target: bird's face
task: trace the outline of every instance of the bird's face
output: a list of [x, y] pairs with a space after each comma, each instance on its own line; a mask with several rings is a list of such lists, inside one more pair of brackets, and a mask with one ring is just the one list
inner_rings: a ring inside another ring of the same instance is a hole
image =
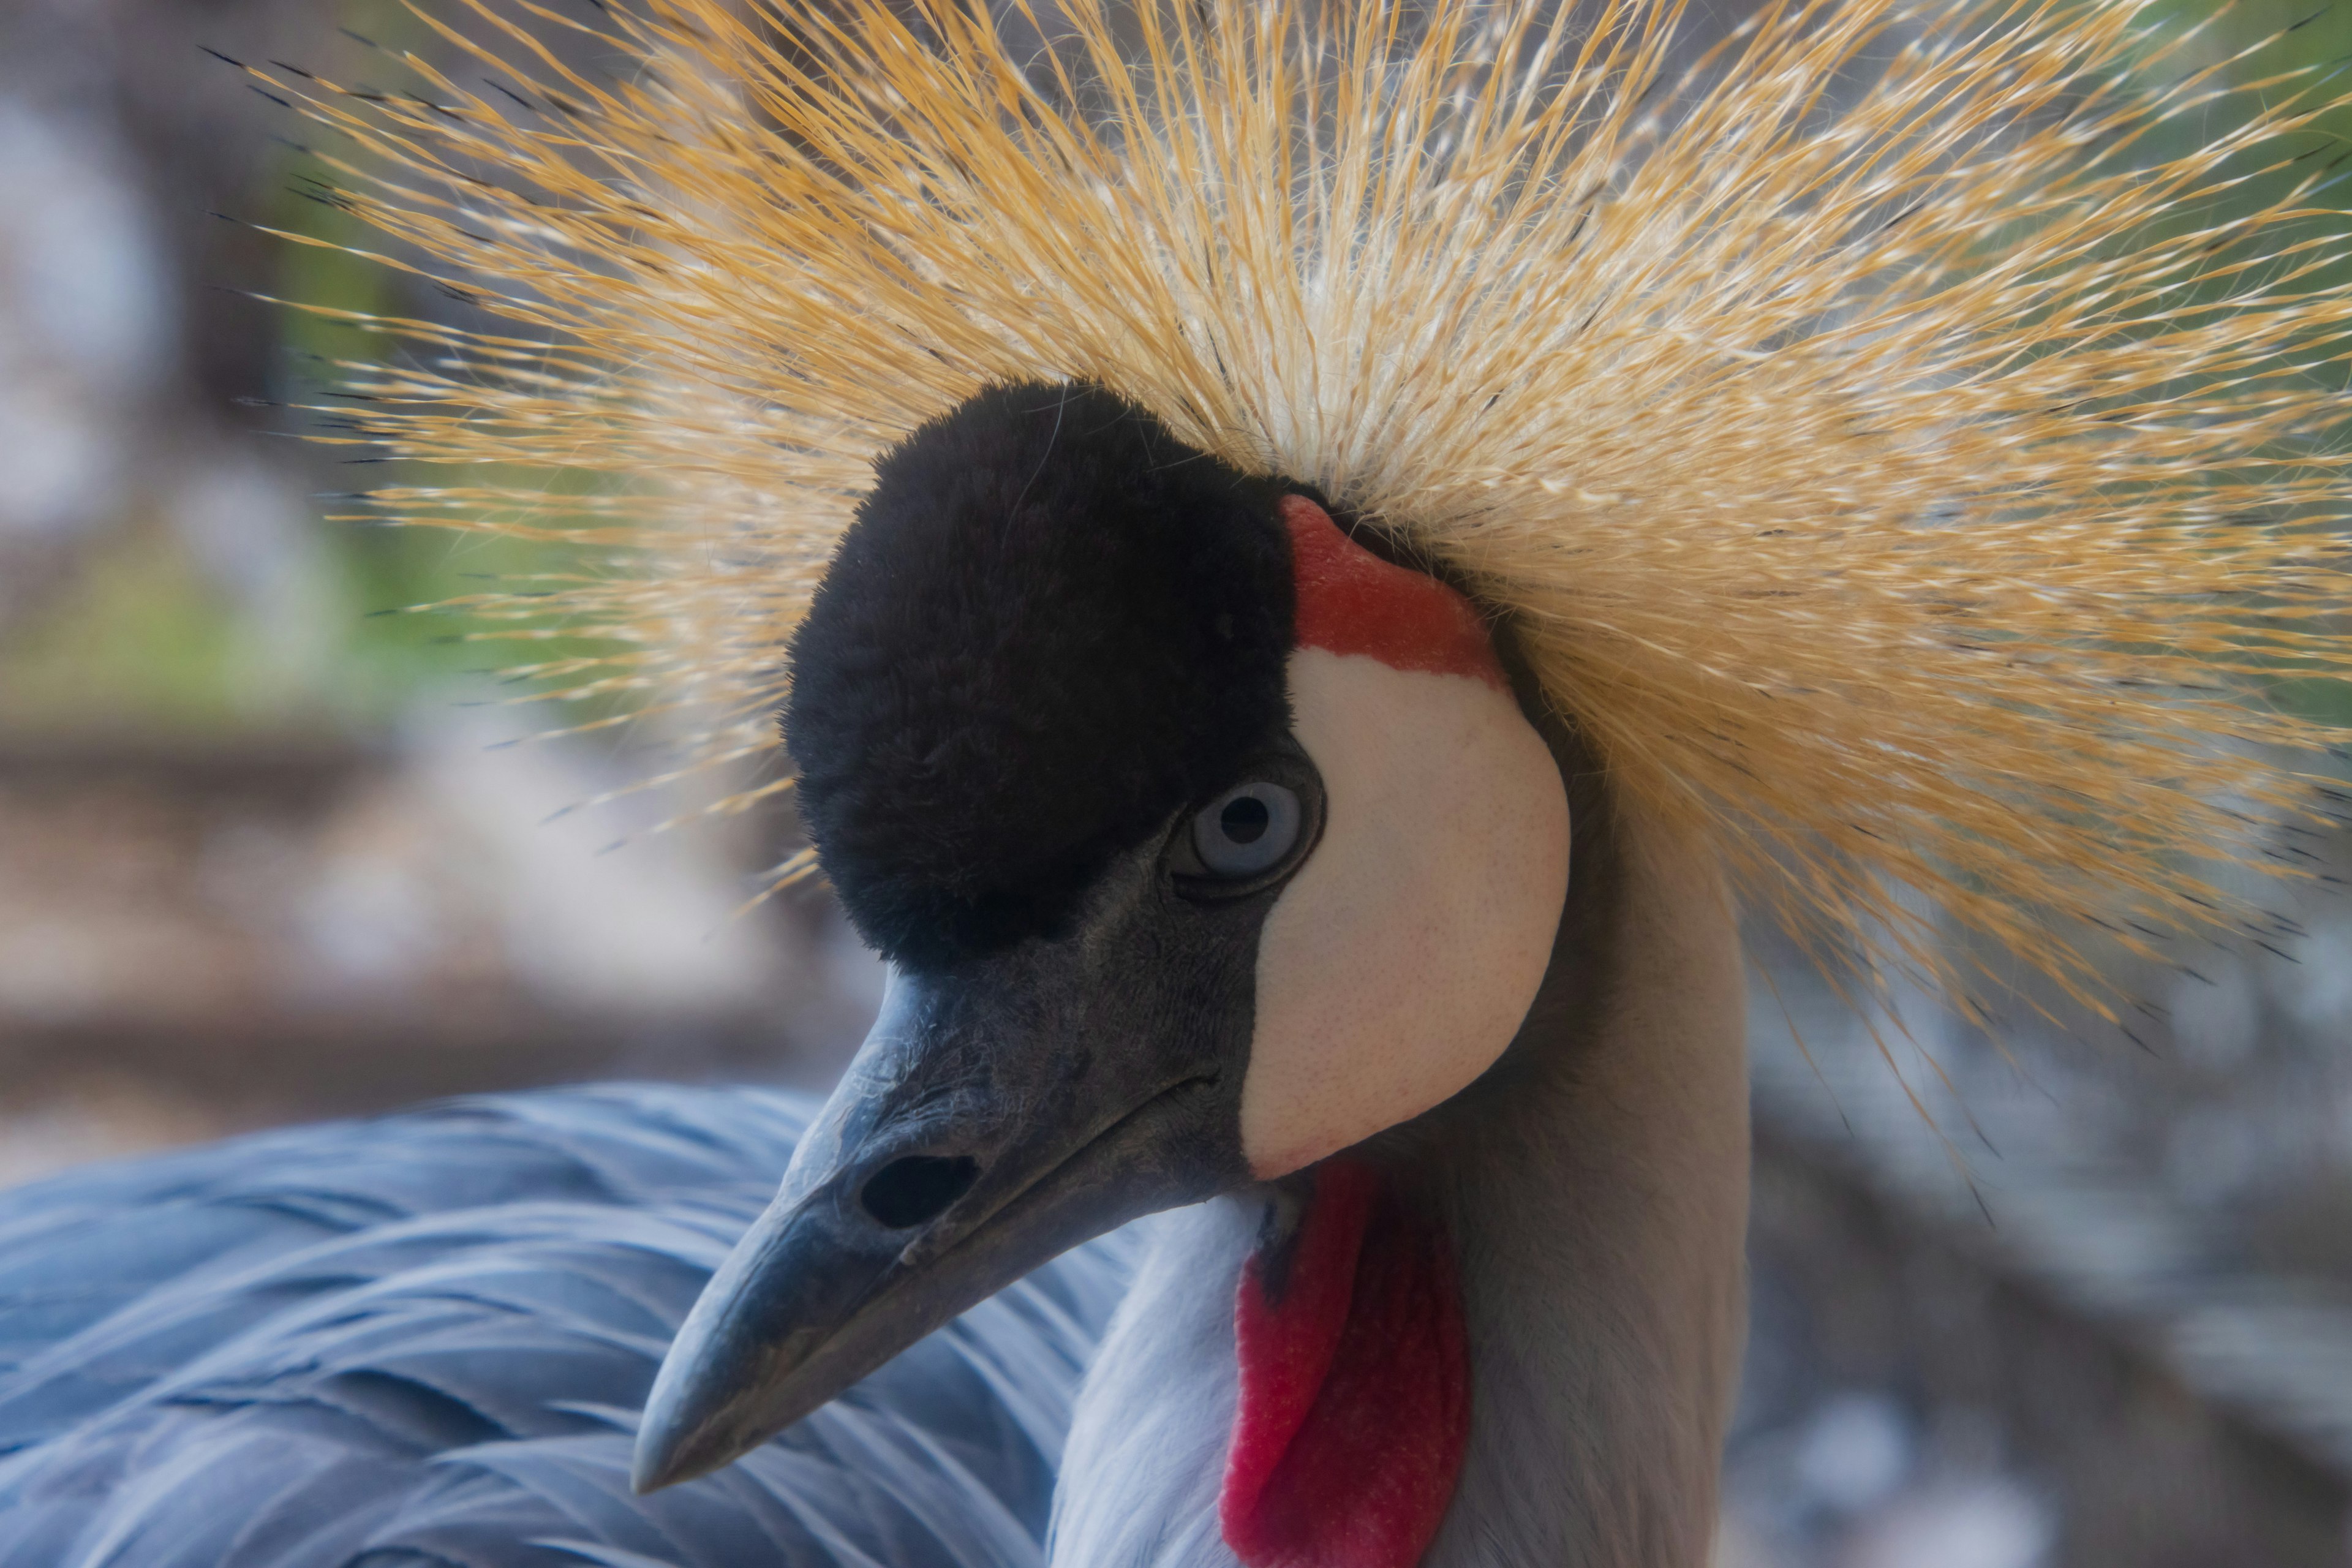
[[761, 1219], [711, 1283], [662, 1369], [639, 1439], [638, 1484], [663, 1485], [723, 1464], [806, 1414], [928, 1331], [1063, 1250], [1140, 1215], [1286, 1174], [1422, 1114], [1481, 1076], [1508, 1047], [1544, 978], [1567, 890], [1570, 814], [1559, 766], [1515, 698], [1484, 624], [1459, 593], [1352, 542], [1309, 495], [1240, 477], [1100, 391], [1028, 384], [983, 393], [888, 456], [796, 639], [785, 730], [819, 855], [854, 922], [894, 965], [881, 1015]]

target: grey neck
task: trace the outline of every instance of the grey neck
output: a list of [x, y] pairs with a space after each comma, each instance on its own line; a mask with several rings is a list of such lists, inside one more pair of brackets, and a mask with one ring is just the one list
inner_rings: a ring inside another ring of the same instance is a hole
[[[1712, 1546], [1720, 1449], [1742, 1345], [1748, 1142], [1741, 963], [1734, 916], [1714, 862], [1675, 834], [1606, 800], [1587, 774], [1570, 789], [1577, 821], [1570, 894], [1546, 984], [1509, 1054], [1470, 1091], [1381, 1140], [1378, 1152], [1403, 1187], [1452, 1231], [1463, 1281], [1473, 1384], [1471, 1438], [1453, 1504], [1423, 1568], [1703, 1568]], [[1265, 1198], [1245, 1194], [1147, 1222], [1143, 1267], [1081, 1394], [1057, 1493], [1052, 1561], [1059, 1568], [1234, 1568], [1217, 1527], [1216, 1504], [1235, 1395], [1233, 1304], [1240, 1268], [1258, 1239]]]

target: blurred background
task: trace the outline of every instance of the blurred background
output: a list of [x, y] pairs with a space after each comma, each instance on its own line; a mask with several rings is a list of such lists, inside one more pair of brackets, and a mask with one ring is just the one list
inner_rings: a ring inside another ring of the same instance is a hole
[[[567, 809], [640, 774], [629, 727], [550, 740], [562, 717], [515, 702], [446, 617], [410, 613], [516, 564], [484, 544], [321, 521], [362, 468], [299, 438], [330, 358], [365, 351], [256, 293], [428, 316], [452, 307], [336, 252], [284, 246], [253, 226], [349, 237], [307, 179], [300, 122], [205, 48], [366, 79], [383, 68], [369, 41], [430, 50], [430, 31], [394, 0], [12, 0], [0, 9], [0, 1185], [136, 1150], [473, 1090], [616, 1076], [828, 1082], [871, 1016], [881, 974], [815, 889], [743, 908], [795, 836], [783, 810], [690, 835], [652, 834], [657, 803]], [[1993, 1038], [1921, 1013], [1891, 1072], [1875, 1042], [1760, 933], [1754, 1038], [1758, 1131], [1752, 1351], [1729, 1468], [1724, 1568], [2285, 1568], [2352, 1560], [2352, 909], [2318, 886], [2279, 895], [2310, 934], [2293, 952], [2210, 951], [2118, 979], [2142, 1004], [2131, 1028], [2021, 1021]], [[2253, 3], [2220, 14], [2183, 68], [2222, 61], [2300, 18], [2304, 7]], [[2342, 58], [2352, 26], [2326, 16], [2230, 69]]]

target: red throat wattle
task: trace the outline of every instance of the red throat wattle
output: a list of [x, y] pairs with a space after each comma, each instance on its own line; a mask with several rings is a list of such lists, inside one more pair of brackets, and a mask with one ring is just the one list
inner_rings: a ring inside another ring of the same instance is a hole
[[1469, 1410], [1467, 1355], [1461, 1298], [1448, 1237], [1408, 1213], [1370, 1167], [1339, 1159], [1321, 1165], [1297, 1228], [1281, 1249], [1262, 1248], [1246, 1265], [1235, 1304], [1240, 1394], [1219, 1510], [1223, 1538], [1245, 1568], [1415, 1568], [1450, 1504], [1466, 1443]]

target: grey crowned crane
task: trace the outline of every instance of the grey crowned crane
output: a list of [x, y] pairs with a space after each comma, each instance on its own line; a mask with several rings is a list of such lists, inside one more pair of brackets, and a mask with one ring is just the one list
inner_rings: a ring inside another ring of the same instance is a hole
[[[25, 1562], [244, 1564], [507, 1561], [1015, 1563], [1034, 1549], [1056, 1454], [1055, 1554], [1070, 1563], [1413, 1563], [1703, 1559], [1740, 1332], [1747, 1149], [1739, 960], [1728, 900], [1706, 858], [1622, 806], [1467, 599], [1297, 489], [1247, 479], [1100, 389], [1026, 384], [986, 391], [889, 454], [794, 641], [789, 731], [806, 816], [852, 920], [896, 966], [881, 1017], [831, 1101], [806, 1130], [775, 1096], [638, 1089], [490, 1101], [320, 1134], [295, 1132], [31, 1190], [14, 1200], [10, 1305], [56, 1337], [14, 1370], [1, 1422], [47, 1440], [0, 1465]], [[704, 1294], [647, 1401], [648, 1357], [791, 1147], [785, 1186]], [[754, 1453], [751, 1473], [634, 1516], [618, 1461], [638, 1403], [635, 1482], [657, 1489]], [[1117, 1248], [1056, 1257], [1143, 1215], [1181, 1206]], [[265, 1479], [272, 1495], [252, 1521], [214, 1500]], [[557, 1476], [583, 1493], [593, 1523], [568, 1522]]]
[[[357, 151], [322, 150], [346, 206], [478, 313], [471, 325], [362, 317], [404, 347], [351, 368], [341, 438], [455, 477], [369, 495], [378, 516], [525, 535], [577, 561], [473, 605], [497, 637], [599, 632], [614, 651], [528, 666], [558, 690], [633, 693], [718, 758], [770, 752], [776, 708], [814, 858], [894, 977], [874, 1032], [821, 1110], [750, 1090], [605, 1089], [484, 1101], [63, 1177], [0, 1202], [0, 1561], [10, 1568], [1023, 1563], [1076, 1568], [1696, 1568], [1710, 1549], [1718, 1447], [1738, 1368], [1747, 1149], [1739, 908], [1785, 926], [1870, 1003], [1874, 962], [1980, 1008], [1998, 950], [2095, 1010], [2098, 947], [2257, 920], [2235, 867], [2297, 872], [2270, 826], [2326, 810], [2290, 757], [2333, 741], [2326, 723], [2240, 701], [2234, 681], [2339, 672], [2340, 367], [2349, 305], [2296, 143], [2326, 105], [2267, 82], [2242, 126], [2167, 154], [2189, 57], [2124, 0], [2041, 10], [1776, 5], [1675, 77], [1675, 5], [1065, 5], [1052, 11], [856, 0], [819, 12], [654, 0], [588, 23], [530, 12], [562, 49], [491, 10], [446, 37], [496, 75], [481, 90], [425, 60], [405, 97], [280, 71], [278, 87]], [[589, 47], [637, 61], [621, 79], [569, 63]]]

